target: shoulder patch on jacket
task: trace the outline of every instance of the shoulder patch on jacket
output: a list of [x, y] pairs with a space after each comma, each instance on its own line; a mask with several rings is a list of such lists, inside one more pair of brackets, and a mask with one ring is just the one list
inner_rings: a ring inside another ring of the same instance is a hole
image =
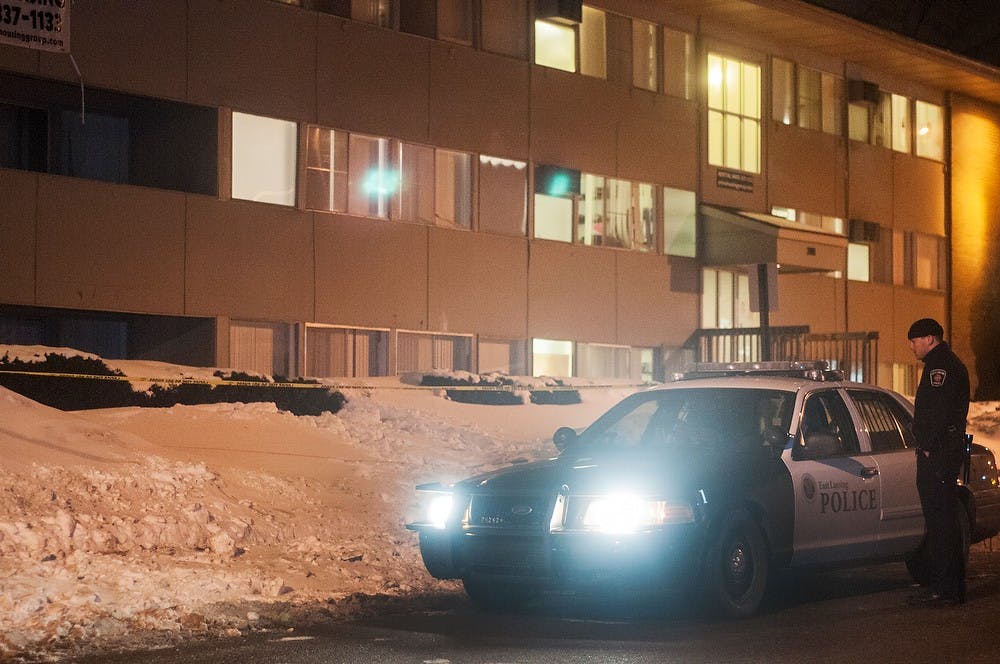
[[930, 384], [934, 387], [940, 387], [944, 385], [947, 375], [947, 371], [944, 369], [933, 369], [930, 373]]

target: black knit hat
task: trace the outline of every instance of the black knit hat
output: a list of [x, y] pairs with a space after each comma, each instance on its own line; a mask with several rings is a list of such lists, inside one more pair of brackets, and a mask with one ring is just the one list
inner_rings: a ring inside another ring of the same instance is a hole
[[934, 336], [942, 339], [944, 332], [942, 327], [937, 321], [932, 318], [923, 318], [914, 322], [909, 329], [907, 338], [911, 339], [928, 336]]

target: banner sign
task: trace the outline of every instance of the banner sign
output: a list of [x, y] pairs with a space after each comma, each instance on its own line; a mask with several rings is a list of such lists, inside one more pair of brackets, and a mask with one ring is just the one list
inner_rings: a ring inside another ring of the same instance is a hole
[[66, 53], [70, 52], [70, 0], [0, 0], [0, 44], [8, 44], [38, 50]]

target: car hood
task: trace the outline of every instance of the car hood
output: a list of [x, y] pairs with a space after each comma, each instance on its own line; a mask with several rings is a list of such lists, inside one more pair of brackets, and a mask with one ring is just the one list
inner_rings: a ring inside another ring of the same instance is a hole
[[[689, 495], [693, 492], [733, 481], [738, 475], [735, 469], [746, 469], [751, 462], [746, 455], [722, 455], [694, 449], [656, 452], [630, 451], [608, 454], [594, 453], [564, 454], [557, 458], [506, 467], [472, 477], [457, 484], [456, 489], [473, 493], [556, 493], [564, 486], [573, 494], [630, 492], [648, 495]], [[759, 459], [757, 463], [771, 460]]]

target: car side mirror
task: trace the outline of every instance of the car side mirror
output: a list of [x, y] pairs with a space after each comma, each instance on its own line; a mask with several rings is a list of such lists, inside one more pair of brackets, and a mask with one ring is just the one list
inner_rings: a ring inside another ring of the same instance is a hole
[[578, 437], [577, 431], [570, 427], [565, 426], [557, 429], [553, 435], [553, 442], [558, 451], [561, 452], [571, 445]]

